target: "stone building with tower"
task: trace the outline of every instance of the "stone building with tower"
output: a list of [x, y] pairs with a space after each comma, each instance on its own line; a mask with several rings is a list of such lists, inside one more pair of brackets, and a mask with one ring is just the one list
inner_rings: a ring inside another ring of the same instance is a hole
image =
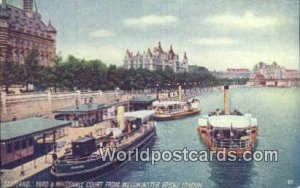
[[185, 51], [183, 58], [180, 62], [179, 55], [175, 53], [171, 45], [169, 51], [164, 51], [162, 48], [160, 41], [158, 45], [158, 46], [153, 48], [152, 52], [149, 47], [145, 53], [145, 51], [142, 53], [138, 52], [135, 54], [127, 49], [125, 53], [124, 62], [124, 68], [127, 69], [131, 69], [131, 68], [135, 69], [142, 68], [150, 70], [163, 70], [167, 67], [171, 68], [174, 72], [187, 72], [188, 70], [188, 59]]
[[23, 0], [23, 8], [21, 8], [8, 4], [6, 0], [2, 0], [2, 4], [0, 6], [0, 49], [1, 47], [0, 56], [0, 62], [14, 62], [24, 64], [26, 58], [32, 49], [37, 49], [39, 56], [39, 61], [41, 65], [45, 66], [49, 66], [53, 65], [55, 61], [56, 51], [56, 36], [57, 32], [50, 22], [47, 24], [44, 23], [41, 16], [38, 12], [34, 0]]

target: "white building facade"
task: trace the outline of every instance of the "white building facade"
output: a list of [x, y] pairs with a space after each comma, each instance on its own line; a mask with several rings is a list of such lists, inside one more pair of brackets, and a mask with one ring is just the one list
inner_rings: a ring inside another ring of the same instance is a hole
[[185, 52], [182, 60], [180, 62], [179, 55], [174, 52], [172, 47], [171, 45], [169, 51], [164, 51], [161, 46], [161, 43], [159, 42], [158, 46], [153, 48], [152, 52], [149, 47], [146, 52], [141, 53], [137, 52], [134, 56], [133, 52], [132, 52], [127, 49], [125, 54], [124, 61], [124, 68], [127, 69], [135, 69], [142, 68], [147, 69], [152, 71], [155, 70], [163, 70], [167, 67], [171, 68], [174, 72], [187, 72], [188, 70], [188, 60], [187, 56]]

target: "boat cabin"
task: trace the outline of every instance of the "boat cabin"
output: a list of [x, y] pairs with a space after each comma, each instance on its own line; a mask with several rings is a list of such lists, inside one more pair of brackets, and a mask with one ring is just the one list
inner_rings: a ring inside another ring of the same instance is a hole
[[85, 157], [90, 155], [94, 152], [96, 151], [96, 145], [95, 138], [91, 137], [82, 137], [72, 142], [72, 155], [76, 157]]
[[177, 101], [157, 101], [153, 102], [153, 108], [155, 109], [156, 113], [161, 114], [168, 114], [176, 112], [179, 112], [185, 110], [186, 106], [186, 104], [185, 102]]
[[128, 112], [124, 113], [124, 117], [126, 120], [125, 122], [130, 126], [128, 126], [130, 130], [135, 129], [137, 129], [136, 130], [146, 126], [151, 122], [151, 124], [152, 126], [154, 122], [152, 121], [153, 119], [154, 111], [152, 110], [142, 110], [138, 111]]
[[153, 119], [154, 111], [152, 110], [139, 110], [141, 111], [125, 112], [124, 115], [124, 122], [121, 124], [116, 128], [108, 128], [107, 130], [107, 134], [112, 136], [111, 137], [109, 145], [112, 147], [118, 147], [118, 145], [122, 143], [124, 139], [128, 139], [137, 133], [137, 134], [148, 131], [154, 128], [154, 123]]
[[213, 147], [220, 148], [246, 148], [250, 147], [251, 143], [251, 136], [256, 136], [257, 119], [252, 117], [251, 114], [246, 114], [241, 116], [233, 115], [229, 115], [211, 116], [207, 118], [200, 118], [198, 123], [200, 127], [205, 127], [205, 129], [200, 128], [201, 134], [206, 134], [208, 141]]

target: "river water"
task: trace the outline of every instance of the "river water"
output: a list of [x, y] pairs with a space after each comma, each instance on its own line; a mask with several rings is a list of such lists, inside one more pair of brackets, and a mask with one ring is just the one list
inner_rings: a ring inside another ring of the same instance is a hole
[[[99, 182], [106, 182], [110, 181], [123, 182], [173, 182], [165, 185], [180, 185], [180, 182], [186, 182], [200, 184], [204, 187], [295, 187], [300, 186], [300, 97], [300, 88], [238, 88], [236, 89], [231, 89], [231, 107], [238, 109], [242, 112], [249, 112], [258, 119], [259, 131], [257, 150], [278, 150], [278, 162], [219, 162], [215, 161], [209, 162], [158, 162], [153, 165], [148, 162], [129, 162], [104, 175], [86, 178], [83, 180]], [[173, 121], [157, 123], [157, 136], [150, 144], [152, 149], [167, 150], [179, 150], [186, 147], [190, 150], [207, 150], [205, 146], [199, 139], [196, 129], [199, 116], [195, 116], [189, 118]], [[201, 102], [202, 114], [207, 114], [217, 108], [223, 108], [223, 91], [217, 92], [209, 92], [199, 96]], [[33, 182], [36, 181], [53, 181], [49, 174], [48, 169], [29, 179]]]

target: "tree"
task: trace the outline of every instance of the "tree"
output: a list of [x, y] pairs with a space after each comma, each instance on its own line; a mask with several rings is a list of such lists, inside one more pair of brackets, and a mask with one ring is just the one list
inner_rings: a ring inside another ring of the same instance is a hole
[[22, 66], [15, 63], [11, 61], [4, 61], [6, 62], [1, 62], [0, 65], [1, 70], [0, 75], [0, 85], [4, 85], [5, 87], [5, 92], [9, 93], [9, 87], [14, 84], [20, 84], [22, 79], [21, 78]]
[[26, 91], [28, 91], [28, 88], [29, 84], [41, 84], [41, 71], [41, 67], [39, 64], [39, 54], [37, 49], [32, 49], [29, 53], [25, 60], [25, 72], [24, 70], [25, 77], [24, 75], [25, 79], [24, 81], [26, 86]]

